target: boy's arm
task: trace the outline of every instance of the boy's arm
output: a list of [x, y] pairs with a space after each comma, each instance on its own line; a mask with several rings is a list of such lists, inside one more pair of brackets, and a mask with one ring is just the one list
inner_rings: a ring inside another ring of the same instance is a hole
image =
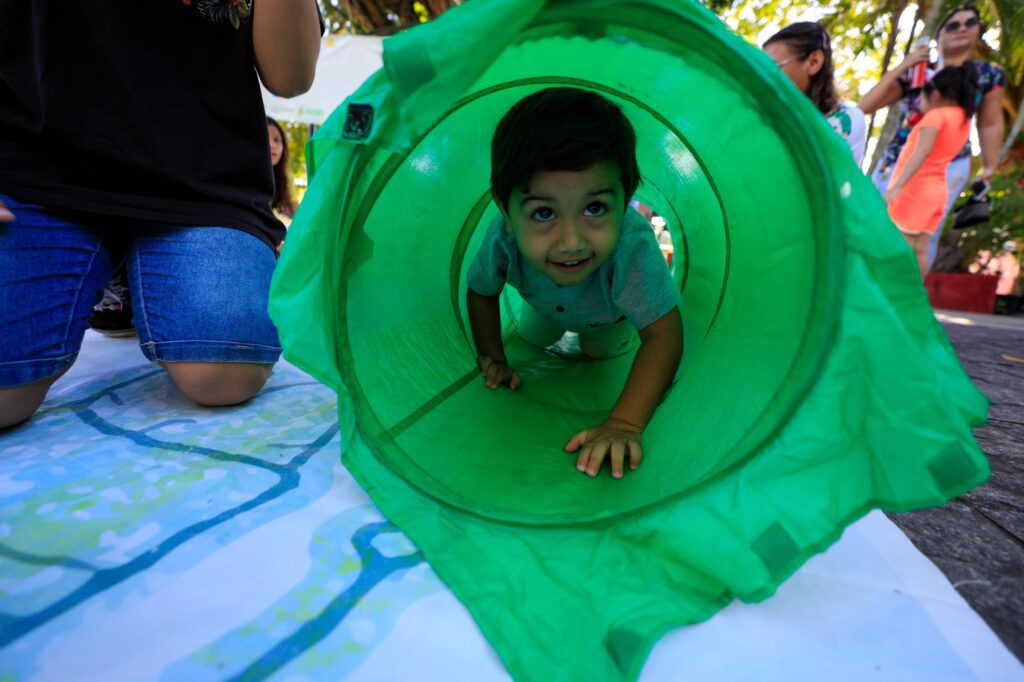
[[935, 146], [939, 130], [933, 127], [926, 127], [920, 129], [917, 145], [900, 176], [887, 191], [885, 197], [887, 201], [891, 201], [905, 186], [924, 163]]
[[645, 428], [674, 377], [680, 362], [682, 350], [682, 324], [678, 307], [674, 307], [671, 311], [638, 332], [641, 341], [624, 388], [607, 421], [633, 426], [640, 430]]
[[592, 477], [596, 476], [606, 457], [610, 459], [613, 478], [622, 478], [624, 462], [628, 456], [630, 469], [638, 468], [643, 454], [638, 439], [672, 380], [680, 362], [682, 349], [682, 325], [678, 307], [674, 307], [671, 311], [639, 331], [641, 342], [622, 393], [605, 422], [601, 425], [576, 433], [565, 446], [566, 452], [577, 453], [577, 469]]
[[495, 388], [507, 382], [510, 388], [515, 389], [521, 384], [520, 378], [508, 367], [501, 336], [500, 293], [492, 296], [483, 296], [469, 288], [467, 296], [467, 305], [471, 329], [478, 355], [477, 360], [479, 368], [484, 375], [486, 385], [491, 388]]
[[501, 336], [500, 293], [493, 296], [483, 296], [469, 288], [467, 296], [467, 305], [471, 328], [478, 355], [485, 356], [502, 363], [506, 362]]

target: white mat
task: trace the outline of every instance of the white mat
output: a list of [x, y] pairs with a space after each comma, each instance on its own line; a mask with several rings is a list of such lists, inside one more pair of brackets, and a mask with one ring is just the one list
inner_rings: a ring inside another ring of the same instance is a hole
[[[504, 669], [469, 617], [404, 536], [384, 520], [340, 464], [333, 393], [288, 364], [279, 364], [265, 392], [243, 407], [215, 410], [196, 408], [179, 395], [163, 372], [146, 363], [134, 340], [111, 340], [89, 333], [79, 363], [55, 385], [42, 410], [28, 425], [0, 437], [0, 680], [221, 680], [225, 679], [481, 681], [507, 679]], [[878, 511], [854, 524], [828, 552], [812, 559], [768, 601], [753, 606], [735, 603], [704, 624], [675, 630], [656, 646], [643, 672], [642, 680], [1024, 680], [1024, 669], [929, 561]]]

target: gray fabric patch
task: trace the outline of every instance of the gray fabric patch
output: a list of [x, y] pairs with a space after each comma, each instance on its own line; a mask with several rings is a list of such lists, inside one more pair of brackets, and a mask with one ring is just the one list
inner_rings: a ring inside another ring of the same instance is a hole
[[954, 444], [928, 463], [928, 468], [938, 488], [944, 495], [953, 496], [962, 492], [964, 488], [976, 479], [980, 473], [978, 465], [966, 450], [960, 444]]
[[752, 549], [759, 557], [773, 576], [777, 574], [788, 566], [798, 554], [798, 547], [788, 532], [784, 529], [780, 523], [775, 522], [766, 529], [752, 544]]
[[642, 655], [644, 651], [644, 639], [634, 631], [617, 629], [610, 632], [606, 637], [604, 643], [605, 647], [618, 669], [624, 673], [628, 672], [638, 656]]

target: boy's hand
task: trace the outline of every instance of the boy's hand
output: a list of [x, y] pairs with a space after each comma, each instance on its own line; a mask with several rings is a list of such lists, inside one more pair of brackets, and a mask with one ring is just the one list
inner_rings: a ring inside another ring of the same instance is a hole
[[0, 223], [13, 221], [15, 217], [12, 212], [8, 209], [3, 201], [0, 201]]
[[485, 379], [485, 385], [489, 388], [495, 389], [504, 384], [508, 385], [510, 389], [515, 390], [522, 384], [521, 380], [511, 367], [504, 363], [497, 362], [488, 356], [479, 356], [477, 360], [480, 371]]
[[887, 190], [884, 195], [884, 199], [887, 203], [891, 203], [899, 195], [900, 189], [896, 187], [892, 187]]
[[565, 451], [570, 453], [579, 452], [576, 466], [578, 470], [593, 478], [597, 475], [606, 457], [610, 459], [613, 478], [622, 478], [626, 453], [629, 455], [629, 469], [636, 470], [641, 463], [642, 455], [639, 439], [643, 429], [620, 420], [610, 418], [601, 425], [584, 430], [574, 435], [565, 446]]

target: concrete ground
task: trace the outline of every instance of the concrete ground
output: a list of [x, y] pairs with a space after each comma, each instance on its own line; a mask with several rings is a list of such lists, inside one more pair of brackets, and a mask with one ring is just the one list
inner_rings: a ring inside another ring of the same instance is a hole
[[937, 310], [937, 316], [953, 344], [968, 375], [992, 401], [988, 424], [975, 430], [977, 440], [990, 459], [992, 478], [984, 485], [942, 507], [889, 516], [924, 554], [942, 570], [952, 584], [1018, 658], [1024, 662], [1024, 317], [993, 316]]

